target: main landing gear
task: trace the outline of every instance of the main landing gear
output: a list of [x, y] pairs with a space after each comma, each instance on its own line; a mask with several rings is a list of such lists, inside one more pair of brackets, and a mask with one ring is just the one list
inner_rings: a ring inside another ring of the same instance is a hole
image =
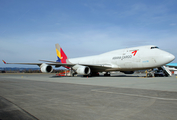
[[103, 75], [106, 76], [110, 76], [110, 74], [111, 73], [107, 72]]
[[83, 77], [88, 77], [99, 76], [99, 73], [97, 72], [92, 72], [94, 73], [90, 73], [89, 75], [83, 75]]

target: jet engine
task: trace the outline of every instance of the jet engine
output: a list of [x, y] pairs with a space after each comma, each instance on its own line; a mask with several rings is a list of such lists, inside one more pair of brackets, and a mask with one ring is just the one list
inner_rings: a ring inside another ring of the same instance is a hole
[[41, 67], [41, 72], [46, 73], [51, 73], [53, 70], [52, 66], [48, 65], [44, 63], [42, 65], [41, 63], [40, 69]]
[[81, 66], [75, 71], [79, 74], [82, 75], [86, 75], [90, 74], [91, 71], [89, 67], [87, 66]]

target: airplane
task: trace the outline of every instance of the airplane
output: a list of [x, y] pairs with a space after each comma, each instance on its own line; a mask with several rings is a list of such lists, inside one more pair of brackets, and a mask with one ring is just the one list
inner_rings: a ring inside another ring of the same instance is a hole
[[177, 75], [177, 63], [168, 63], [170, 64], [166, 64], [165, 66], [176, 75]]
[[168, 63], [170, 64], [166, 64], [166, 66], [175, 67], [177, 67], [177, 63]]
[[57, 61], [39, 60], [44, 62], [46, 63], [7, 63], [4, 61], [2, 61], [6, 64], [19, 64], [34, 65], [38, 65], [42, 71], [40, 72], [49, 73], [53, 71], [53, 67], [52, 66], [58, 67], [63, 66], [66, 68], [71, 69], [72, 73], [71, 76], [73, 76], [77, 74], [85, 76], [94, 76], [99, 74], [99, 72], [105, 72], [104, 76], [110, 76], [110, 72], [113, 71], [118, 71], [122, 72], [126, 74], [132, 74], [137, 70], [141, 70], [157, 68], [169, 63], [175, 59], [175, 56], [170, 53], [167, 52], [160, 49], [156, 46], [152, 45], [143, 46], [128, 48], [116, 50], [97, 55], [92, 56], [75, 58], [69, 59], [59, 44], [55, 44], [56, 48], [57, 57]]

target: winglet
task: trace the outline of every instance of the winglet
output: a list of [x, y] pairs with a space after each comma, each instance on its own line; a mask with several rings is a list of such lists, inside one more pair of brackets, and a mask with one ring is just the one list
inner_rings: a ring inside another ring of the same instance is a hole
[[3, 60], [2, 60], [5, 65], [7, 63]]
[[62, 49], [59, 44], [55, 44], [56, 48], [57, 57], [57, 61], [56, 62], [66, 63], [70, 63], [66, 55]]

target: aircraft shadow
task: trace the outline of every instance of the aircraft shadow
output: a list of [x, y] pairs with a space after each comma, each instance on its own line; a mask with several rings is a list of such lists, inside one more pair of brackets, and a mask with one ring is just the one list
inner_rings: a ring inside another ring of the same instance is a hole
[[[93, 78], [104, 77], [108, 78], [117, 77], [143, 77], [145, 76], [141, 76], [135, 75], [136, 76], [126, 75], [117, 75], [107, 76], [101, 75], [99, 76], [90, 76], [92, 77], [89, 76], [88, 78]], [[51, 78], [59, 78], [70, 77], [72, 76], [54, 76], [56, 75], [49, 77]], [[79, 75], [74, 77], [85, 78], [87, 78], [87, 75], [86, 77], [81, 76], [83, 75]]]

